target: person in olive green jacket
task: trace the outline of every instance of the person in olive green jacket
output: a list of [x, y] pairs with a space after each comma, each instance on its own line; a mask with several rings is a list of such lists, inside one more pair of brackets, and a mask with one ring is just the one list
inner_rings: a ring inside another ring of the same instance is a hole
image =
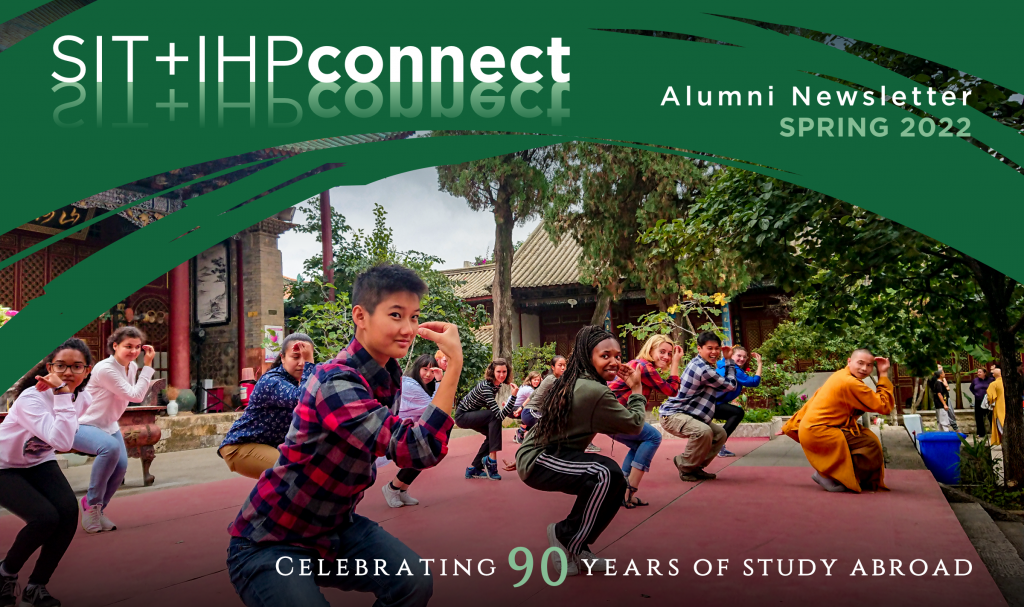
[[[640, 372], [622, 364], [620, 346], [613, 334], [597, 326], [586, 326], [578, 333], [565, 372], [546, 393], [540, 407], [541, 416], [517, 451], [515, 468], [525, 484], [541, 491], [566, 493], [577, 497], [569, 516], [560, 522], [548, 525], [547, 534], [551, 546], [562, 549], [566, 554], [566, 575], [578, 575], [582, 560], [590, 573], [606, 570], [607, 562], [594, 556], [589, 547], [610, 523], [621, 505], [627, 482], [617, 462], [605, 456], [584, 451], [597, 434], [639, 434], [643, 427], [646, 415]], [[632, 389], [626, 406], [621, 405], [606, 384], [618, 375]], [[556, 571], [561, 570], [562, 560], [556, 557], [553, 561]]]

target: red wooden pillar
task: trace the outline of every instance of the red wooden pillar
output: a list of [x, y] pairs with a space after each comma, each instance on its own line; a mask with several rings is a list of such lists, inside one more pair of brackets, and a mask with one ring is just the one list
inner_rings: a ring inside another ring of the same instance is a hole
[[191, 389], [190, 374], [190, 324], [191, 316], [190, 279], [189, 262], [187, 261], [172, 269], [170, 273], [170, 298], [169, 377], [170, 385], [179, 389]]
[[[333, 271], [333, 245], [331, 215], [330, 193], [328, 189], [320, 194], [321, 233], [324, 281], [328, 283], [333, 283], [334, 278]], [[329, 300], [334, 301], [335, 297], [335, 293], [334, 289], [329, 289]]]
[[237, 325], [238, 331], [237, 335], [239, 360], [238, 371], [238, 380], [240, 381], [242, 377], [242, 369], [246, 367], [246, 349], [245, 320], [246, 316], [245, 311], [244, 288], [243, 253], [243, 244], [241, 238], [236, 241], [237, 261], [237, 305], [238, 321]]

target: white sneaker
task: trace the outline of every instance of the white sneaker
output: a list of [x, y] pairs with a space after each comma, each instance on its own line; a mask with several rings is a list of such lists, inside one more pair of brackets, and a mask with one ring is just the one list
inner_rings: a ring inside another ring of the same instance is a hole
[[93, 506], [89, 506], [85, 496], [81, 501], [82, 512], [81, 523], [84, 530], [88, 533], [98, 533], [103, 530], [101, 520], [102, 506], [98, 504]]
[[[550, 523], [547, 528], [547, 534], [550, 546], [561, 549], [565, 555], [567, 563], [566, 566], [566, 576], [569, 577], [579, 575], [579, 568], [578, 557], [571, 555], [557, 538], [555, 532], [556, 523]], [[560, 573], [562, 562], [560, 558], [554, 557], [551, 561], [556, 573]]]
[[409, 495], [407, 491], [399, 490], [399, 495], [401, 502], [405, 505], [411, 506], [420, 504], [418, 500]]
[[405, 504], [401, 498], [399, 490], [392, 489], [390, 483], [385, 483], [382, 488], [382, 492], [385, 498], [387, 505], [392, 508], [399, 508], [404, 506]]
[[100, 520], [102, 531], [106, 532], [116, 530], [117, 528], [116, 524], [106, 517], [104, 510], [101, 508]]
[[[608, 560], [599, 557], [590, 551], [585, 550], [580, 553], [579, 557], [582, 567], [588, 571], [593, 573], [606, 572], [608, 568]], [[587, 567], [589, 563], [589, 569]]]

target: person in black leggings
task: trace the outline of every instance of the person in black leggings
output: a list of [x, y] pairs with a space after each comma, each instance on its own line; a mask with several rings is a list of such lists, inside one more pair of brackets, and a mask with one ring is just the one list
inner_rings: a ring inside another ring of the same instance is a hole
[[7, 417], [0, 426], [0, 505], [26, 522], [0, 564], [0, 607], [18, 606], [18, 574], [25, 563], [38, 548], [39, 555], [20, 602], [21, 607], [60, 607], [60, 601], [50, 595], [46, 586], [74, 537], [78, 523], [78, 506], [75, 494], [56, 461], [56, 451], [71, 451], [78, 428], [78, 418], [89, 406], [92, 399], [84, 392], [92, 366], [92, 357], [85, 343], [77, 339], [69, 339], [18, 382], [14, 391], [18, 395]]
[[[510, 382], [511, 371], [510, 366], [504, 358], [497, 358], [487, 368], [484, 380], [480, 382], [459, 402], [454, 417], [455, 422], [460, 428], [472, 429], [484, 435], [485, 439], [465, 474], [467, 479], [486, 478], [493, 480], [502, 480], [497, 470], [496, 453], [502, 449], [502, 421], [513, 412], [518, 386]], [[504, 383], [508, 383], [513, 391], [504, 406], [499, 406], [496, 400], [498, 389]]]

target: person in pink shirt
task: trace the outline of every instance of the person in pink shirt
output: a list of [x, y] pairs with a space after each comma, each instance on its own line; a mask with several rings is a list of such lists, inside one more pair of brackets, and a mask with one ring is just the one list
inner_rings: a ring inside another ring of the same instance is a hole
[[[92, 358], [88, 346], [81, 340], [72, 338], [63, 343], [17, 383], [13, 389], [17, 397], [7, 417], [0, 426], [0, 505], [25, 522], [0, 565], [0, 606], [58, 607], [62, 604], [47, 591], [46, 586], [74, 537], [78, 518], [75, 494], [56, 461], [56, 452], [70, 450], [79, 425], [78, 417], [90, 405], [90, 396], [83, 390], [89, 383]], [[27, 561], [38, 549], [39, 554], [25, 589], [18, 601], [18, 574]]]
[[[79, 420], [79, 429], [75, 436], [74, 451], [97, 456], [92, 468], [88, 493], [81, 499], [82, 526], [88, 534], [115, 530], [117, 526], [105, 515], [104, 510], [123, 481], [127, 468], [127, 452], [118, 421], [130, 402], [141, 402], [148, 392], [155, 371], [152, 365], [155, 353], [151, 346], [144, 346], [145, 334], [134, 326], [125, 326], [116, 330], [108, 339], [108, 350], [112, 355], [94, 365], [88, 389], [92, 403]], [[140, 373], [135, 359], [144, 351], [144, 367]]]

